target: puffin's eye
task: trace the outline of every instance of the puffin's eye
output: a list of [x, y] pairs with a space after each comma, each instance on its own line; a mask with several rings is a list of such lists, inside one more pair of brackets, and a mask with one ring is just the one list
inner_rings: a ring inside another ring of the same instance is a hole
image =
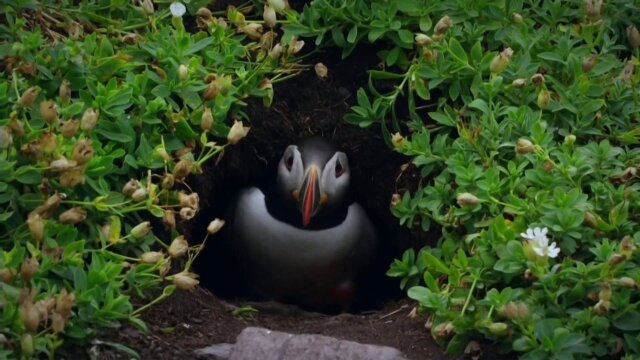
[[285, 160], [285, 165], [288, 171], [290, 171], [292, 170], [293, 162], [293, 155], [291, 154], [289, 154]]
[[335, 177], [338, 178], [344, 173], [344, 169], [342, 165], [339, 160], [336, 161], [335, 170]]

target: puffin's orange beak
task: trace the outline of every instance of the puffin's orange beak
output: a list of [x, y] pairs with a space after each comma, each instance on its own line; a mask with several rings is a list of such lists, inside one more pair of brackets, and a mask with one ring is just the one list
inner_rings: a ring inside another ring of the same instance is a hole
[[304, 228], [308, 225], [313, 215], [315, 215], [321, 204], [321, 197], [319, 180], [320, 174], [320, 170], [316, 165], [311, 165], [304, 179], [299, 193], [301, 196], [300, 200], [303, 223]]

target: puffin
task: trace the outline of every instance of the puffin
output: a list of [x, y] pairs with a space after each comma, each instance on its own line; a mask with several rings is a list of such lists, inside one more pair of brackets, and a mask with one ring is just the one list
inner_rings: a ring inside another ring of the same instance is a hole
[[347, 155], [323, 137], [311, 137], [286, 147], [278, 163], [276, 178], [269, 181], [272, 185], [265, 191], [256, 186], [242, 190], [234, 207], [231, 239], [236, 257], [248, 286], [261, 298], [321, 311], [342, 312], [349, 311], [355, 300], [359, 278], [364, 275], [376, 255], [378, 240], [374, 225], [361, 205], [353, 201], [350, 192], [351, 171]]

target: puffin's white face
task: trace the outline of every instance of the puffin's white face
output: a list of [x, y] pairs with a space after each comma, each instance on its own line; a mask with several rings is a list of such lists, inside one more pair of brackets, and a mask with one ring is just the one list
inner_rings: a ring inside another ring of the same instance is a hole
[[307, 156], [304, 162], [301, 153], [296, 145], [290, 145], [286, 149], [279, 163], [278, 170], [278, 187], [285, 199], [291, 199], [298, 203], [303, 219], [303, 225], [307, 226], [313, 216], [319, 212], [323, 206], [339, 203], [347, 194], [350, 178], [348, 159], [344, 152], [335, 152], [325, 164], [315, 162], [313, 156]]

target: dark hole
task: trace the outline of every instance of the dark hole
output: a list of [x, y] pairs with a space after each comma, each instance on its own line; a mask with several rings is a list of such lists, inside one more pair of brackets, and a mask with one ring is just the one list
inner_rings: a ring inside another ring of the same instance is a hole
[[[277, 164], [285, 148], [303, 137], [318, 135], [331, 139], [349, 157], [353, 198], [362, 205], [376, 225], [381, 243], [379, 254], [373, 266], [360, 283], [362, 289], [352, 311], [357, 312], [379, 308], [388, 300], [400, 297], [399, 280], [390, 278], [385, 275], [393, 259], [401, 256], [403, 251], [410, 247], [419, 248], [428, 238], [428, 234], [414, 233], [400, 226], [388, 209], [392, 194], [398, 190], [415, 190], [419, 179], [414, 170], [406, 171], [397, 182], [401, 166], [409, 159], [391, 151], [385, 144], [379, 127], [373, 126], [365, 130], [345, 123], [343, 117], [355, 102], [356, 90], [367, 83], [367, 73], [362, 69], [375, 68], [377, 59], [375, 49], [365, 48], [356, 51], [346, 60], [341, 60], [339, 50], [314, 55], [307, 63], [323, 62], [329, 69], [329, 80], [319, 80], [312, 70], [276, 86], [274, 102], [270, 108], [265, 108], [260, 100], [251, 102], [244, 110], [250, 120], [251, 132], [238, 144], [229, 148], [217, 165], [206, 165], [203, 175], [191, 177], [190, 184], [201, 196], [201, 213], [187, 228], [192, 243], [200, 243], [205, 236], [207, 224], [215, 217], [226, 218], [229, 206], [242, 188], [253, 186], [265, 186], [276, 179]], [[202, 284], [223, 298], [256, 299], [247, 287], [231, 251], [231, 240], [226, 229], [207, 241], [205, 249], [194, 265], [200, 276]]]

